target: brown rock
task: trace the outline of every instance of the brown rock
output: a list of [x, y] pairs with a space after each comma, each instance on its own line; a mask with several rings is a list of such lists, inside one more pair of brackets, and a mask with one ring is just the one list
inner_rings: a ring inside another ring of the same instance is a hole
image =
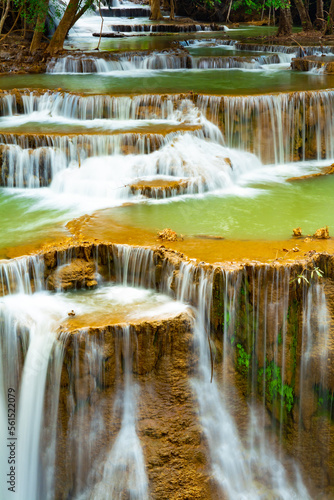
[[331, 236], [329, 236], [329, 230], [327, 225], [326, 227], [324, 227], [317, 229], [313, 236], [314, 238], [321, 239], [327, 239]]
[[158, 238], [165, 241], [178, 241], [183, 240], [183, 236], [181, 235], [177, 235], [177, 233], [169, 228], [167, 228], [162, 231], [158, 232]]
[[59, 290], [57, 289], [67, 290], [77, 288], [89, 288], [94, 287], [98, 284], [95, 278], [96, 272], [94, 262], [88, 262], [83, 259], [76, 259], [64, 266], [61, 266], [51, 273], [47, 280], [47, 288], [50, 290]]
[[298, 237], [302, 236], [302, 231], [301, 227], [297, 227], [299, 228], [294, 228], [293, 231], [293, 236]]

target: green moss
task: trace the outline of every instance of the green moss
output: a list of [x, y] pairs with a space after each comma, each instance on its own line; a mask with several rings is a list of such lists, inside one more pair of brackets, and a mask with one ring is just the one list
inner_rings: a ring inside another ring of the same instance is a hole
[[263, 376], [265, 375], [266, 389], [265, 397], [269, 402], [273, 404], [277, 401], [284, 406], [287, 412], [291, 412], [294, 402], [294, 388], [286, 384], [282, 383], [281, 371], [280, 367], [276, 365], [275, 361], [271, 361], [266, 364], [265, 372], [263, 368], [258, 370], [258, 383], [261, 384], [263, 380]]
[[277, 341], [278, 345], [282, 345], [283, 341], [282, 334], [282, 328], [281, 328], [278, 334]]
[[238, 343], [237, 346], [237, 351], [238, 349], [237, 356], [237, 364], [240, 369], [240, 371], [245, 373], [246, 372], [248, 373], [250, 366], [251, 354], [248, 354], [240, 343]]
[[287, 331], [292, 340], [290, 349], [291, 357], [291, 364], [290, 368], [292, 373], [291, 382], [292, 387], [296, 386], [295, 385], [296, 374], [297, 360], [297, 353], [298, 319], [298, 310], [299, 304], [296, 298], [289, 307], [287, 319], [288, 319]]
[[331, 419], [334, 420], [334, 392], [330, 392], [329, 389], [325, 389], [320, 385], [318, 384], [314, 386], [314, 389], [318, 397], [318, 403], [317, 403], [319, 411], [327, 416]]

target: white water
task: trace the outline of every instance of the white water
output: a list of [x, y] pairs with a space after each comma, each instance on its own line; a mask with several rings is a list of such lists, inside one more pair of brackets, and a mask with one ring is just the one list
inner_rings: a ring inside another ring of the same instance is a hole
[[237, 58], [224, 56], [204, 57], [196, 57], [190, 56], [185, 53], [180, 52], [175, 54], [163, 54], [157, 53], [144, 56], [134, 55], [120, 57], [114, 60], [108, 60], [101, 57], [88, 56], [73, 56], [71, 55], [56, 59], [51, 60], [48, 64], [47, 72], [54, 74], [82, 74], [97, 73], [101, 75], [112, 75], [118, 72], [123, 71], [163, 70], [206, 69], [239, 68], [251, 70], [258, 69], [281, 69], [284, 67], [288, 68], [291, 62], [293, 55], [289, 54], [277, 54], [253, 57], [243, 61]]
[[[165, 101], [159, 96], [113, 99], [107, 98], [85, 98], [47, 93], [39, 97], [33, 94], [23, 96], [25, 113], [0, 118], [0, 126], [5, 129], [36, 123], [41, 128], [41, 123], [52, 126], [59, 124], [75, 127], [79, 125], [89, 130], [122, 131], [130, 128], [151, 131], [158, 127], [179, 128], [179, 132], [149, 136], [141, 133], [121, 134], [113, 136], [100, 135], [87, 137], [45, 136], [34, 138], [37, 149], [29, 149], [14, 135], [2, 135], [6, 150], [3, 157], [7, 163], [7, 171], [3, 169], [3, 183], [8, 187], [27, 188], [27, 196], [33, 194], [32, 188], [51, 185], [48, 189], [39, 192], [41, 206], [75, 207], [77, 211], [117, 206], [128, 200], [142, 201], [142, 196], [132, 192], [131, 186], [137, 182], [166, 181], [186, 182], [182, 195], [193, 195], [241, 190], [243, 176], [263, 167], [255, 156], [246, 152], [238, 152], [224, 146], [224, 139], [218, 127], [209, 121], [190, 100], [184, 99], [177, 103], [175, 98]], [[146, 109], [153, 103], [156, 108], [156, 119], [138, 119], [142, 114], [147, 115]], [[128, 146], [130, 155], [120, 154]], [[104, 107], [105, 101], [109, 107]]]
[[[0, 358], [1, 380], [1, 423], [6, 424], [5, 407], [8, 386], [14, 388], [16, 396], [16, 435], [17, 439], [16, 458], [16, 493], [8, 493], [5, 474], [1, 475], [2, 499], [26, 500], [28, 491], [30, 500], [41, 500], [54, 499], [54, 488], [58, 405], [60, 381], [64, 354], [64, 347], [67, 341], [66, 333], [57, 341], [59, 325], [68, 318], [68, 312], [74, 310], [77, 318], [93, 312], [98, 317], [100, 309], [103, 316], [108, 308], [117, 316], [123, 314], [128, 320], [137, 321], [143, 318], [168, 317], [179, 314], [187, 308], [182, 304], [171, 300], [167, 296], [155, 294], [151, 291], [112, 285], [93, 291], [72, 292], [52, 294], [43, 290], [43, 265], [37, 258], [12, 261], [0, 266], [2, 288], [10, 291], [8, 283], [12, 283], [12, 293], [3, 297], [0, 305], [1, 327]], [[126, 356], [125, 385], [120, 395], [123, 407], [123, 417], [119, 434], [112, 446], [101, 483], [91, 498], [114, 498], [112, 491], [108, 497], [99, 490], [110, 480], [117, 488], [129, 490], [133, 499], [142, 500], [147, 499], [147, 481], [141, 446], [135, 430], [137, 389], [132, 382], [129, 348], [129, 327], [121, 327], [120, 331]], [[132, 464], [133, 476], [124, 475], [124, 481], [115, 483], [113, 473], [109, 472], [115, 458], [117, 465], [117, 478], [121, 470], [120, 461], [124, 461], [125, 469]], [[48, 428], [44, 425], [46, 378], [49, 377], [48, 402]], [[0, 455], [3, 473], [8, 467], [6, 449], [2, 448]], [[72, 428], [68, 443], [79, 435], [79, 427]], [[86, 480], [81, 476], [80, 461], [75, 485]], [[2, 442], [7, 442], [6, 425], [2, 427]], [[32, 275], [35, 294], [29, 283]], [[82, 422], [88, 417], [83, 413]], [[96, 414], [96, 419], [95, 426], [100, 416]], [[95, 436], [92, 428], [91, 440]], [[103, 366], [100, 358], [98, 366]]]
[[[193, 283], [195, 268], [189, 263], [180, 268], [177, 296], [182, 300], [199, 300], [195, 330], [196, 339], [199, 347], [199, 375], [193, 382], [199, 405], [201, 422], [208, 442], [213, 474], [219, 486], [229, 500], [259, 500], [263, 498], [278, 498], [283, 500], [304, 499], [311, 499], [297, 469], [294, 482], [290, 483], [286, 470], [268, 441], [265, 431], [263, 410], [255, 405], [250, 408], [247, 436], [241, 437], [230, 409], [231, 400], [229, 395], [233, 394], [234, 406], [241, 402], [236, 403], [235, 399], [239, 399], [230, 376], [228, 376], [230, 360], [228, 358], [228, 325], [224, 330], [223, 384], [220, 385], [215, 374], [210, 384], [211, 374], [210, 354], [208, 340], [210, 336], [210, 315], [213, 273], [205, 270], [200, 271], [197, 292]], [[224, 274], [224, 309], [229, 318], [229, 327], [233, 330], [238, 312], [236, 306], [239, 287], [240, 271]], [[265, 308], [258, 313], [266, 315], [269, 309]], [[287, 308], [281, 314], [285, 316]], [[272, 308], [273, 304], [267, 305]]]
[[[229, 319], [224, 324], [222, 375], [214, 372], [212, 384], [209, 345], [213, 274], [213, 270], [201, 268], [198, 273], [191, 263], [182, 263], [176, 278], [176, 296], [179, 301], [175, 303], [148, 290], [129, 288], [127, 284], [168, 290], [173, 278], [174, 265], [166, 261], [157, 283], [156, 274], [157, 269], [152, 250], [125, 246], [114, 246], [112, 260], [117, 283], [123, 284], [103, 287], [95, 291], [70, 292], [56, 295], [41, 291], [32, 294], [28, 274], [32, 265], [37, 291], [44, 287], [41, 279], [43, 269], [36, 259], [31, 261], [24, 260], [2, 265], [2, 284], [7, 287], [10, 277], [16, 277], [17, 292], [2, 298], [1, 313], [4, 319], [2, 338], [12, 339], [1, 344], [6, 350], [0, 358], [6, 384], [21, 384], [22, 396], [19, 403], [20, 463], [20, 476], [18, 500], [25, 500], [25, 491], [29, 488], [31, 500], [53, 499], [53, 487], [56, 421], [51, 419], [47, 431], [49, 447], [42, 451], [39, 445], [43, 428], [43, 401], [50, 354], [53, 349], [53, 388], [51, 406], [56, 416], [58, 401], [58, 391], [63, 355], [62, 346], [67, 340], [66, 334], [61, 338], [62, 344], [55, 343], [57, 326], [67, 318], [68, 311], [74, 309], [78, 319], [82, 315], [104, 311], [110, 306], [118, 315], [122, 311], [129, 319], [168, 316], [185, 310], [184, 302], [196, 303], [195, 341], [199, 352], [198, 372], [192, 382], [198, 401], [201, 421], [210, 452], [212, 472], [219, 486], [230, 500], [257, 500], [272, 496], [283, 500], [310, 499], [297, 468], [292, 481], [282, 461], [282, 450], [268, 437], [265, 408], [254, 399], [250, 400], [246, 430], [241, 433], [234, 418], [235, 410], [241, 402], [235, 388], [230, 366], [234, 359], [231, 338], [240, 312], [238, 306], [245, 276], [242, 270], [223, 272], [222, 294], [224, 317]], [[140, 396], [132, 378], [130, 356], [125, 355], [124, 386], [119, 386], [119, 397], [115, 403], [122, 411], [121, 427], [104, 459], [92, 467], [90, 476], [86, 477], [83, 459], [91, 456], [89, 451], [103, 428], [98, 405], [91, 416], [89, 436], [83, 441], [77, 426], [87, 421], [85, 406], [81, 407], [75, 423], [70, 421], [69, 439], [73, 446], [79, 446], [75, 485], [77, 500], [89, 498], [96, 500], [117, 497], [119, 491], [128, 490], [131, 499], [146, 500], [148, 488], [142, 451], [136, 429], [136, 402]], [[277, 337], [280, 329], [284, 351], [289, 285], [291, 278], [289, 267], [283, 272], [274, 272], [270, 281], [266, 270], [253, 268], [253, 298], [244, 293], [246, 300], [252, 300], [254, 311], [247, 317], [249, 333], [254, 339], [255, 350], [261, 340], [266, 350], [267, 336]], [[318, 284], [305, 289], [307, 298], [303, 308], [304, 328], [303, 339], [320, 349], [325, 361], [328, 333], [326, 301], [323, 288]], [[27, 327], [26, 351], [23, 374], [13, 379], [12, 367], [3, 362], [9, 357], [9, 347], [14, 354], [18, 324]], [[96, 345], [83, 331], [88, 366], [104, 366], [100, 358], [101, 340]], [[129, 353], [131, 329], [122, 326], [119, 331], [124, 353]], [[66, 254], [58, 263], [68, 263], [71, 256]], [[82, 343], [78, 335], [73, 353]], [[282, 360], [282, 383], [284, 384], [284, 360]], [[40, 497], [40, 488], [49, 494]], [[101, 477], [96, 484], [96, 474]]]
[[136, 432], [136, 403], [139, 396], [138, 389], [132, 379], [132, 356], [130, 344], [130, 330], [129, 326], [121, 327], [119, 333], [122, 338], [124, 362], [124, 386], [122, 400], [123, 412], [121, 424], [121, 428], [104, 462], [102, 479], [94, 487], [92, 493], [84, 494], [84, 498], [89, 498], [93, 500], [113, 500], [122, 496], [124, 491], [128, 491], [128, 496], [130, 500], [148, 500], [148, 481], [146, 473], [143, 453], [140, 441]]

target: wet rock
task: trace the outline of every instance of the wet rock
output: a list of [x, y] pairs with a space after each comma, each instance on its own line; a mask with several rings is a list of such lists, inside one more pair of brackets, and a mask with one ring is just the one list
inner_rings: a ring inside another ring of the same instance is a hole
[[47, 288], [50, 290], [64, 290], [64, 291], [77, 288], [91, 288], [97, 286], [96, 273], [96, 269], [93, 262], [88, 262], [82, 259], [74, 259], [71, 263], [61, 266], [51, 273], [47, 280]]
[[327, 225], [326, 227], [324, 227], [317, 229], [313, 236], [314, 238], [321, 239], [327, 239], [330, 237], [329, 234], [329, 229]]
[[330, 175], [334, 174], [334, 164], [333, 164], [328, 167], [327, 167], [321, 172], [316, 173], [312, 174], [304, 175], [305, 176], [294, 177], [287, 179], [287, 182], [297, 181], [302, 180]]
[[293, 236], [298, 237], [302, 236], [302, 231], [301, 227], [297, 227], [299, 228], [294, 228], [293, 231]]
[[[152, 321], [148, 320], [130, 325], [130, 345], [129, 354], [133, 362], [132, 376], [139, 390], [137, 432], [142, 444], [150, 486], [151, 498], [195, 498], [201, 500], [212, 498], [211, 485], [207, 478], [210, 474], [208, 469], [206, 444], [198, 421], [197, 407], [189, 381], [189, 376], [197, 362], [197, 353], [192, 332], [193, 320], [191, 313], [183, 313], [174, 317]], [[68, 491], [73, 491], [76, 472], [80, 463], [82, 473], [80, 487], [82, 491], [93, 476], [89, 476], [93, 462], [95, 470], [103, 466], [105, 454], [109, 451], [120, 429], [121, 409], [117, 401], [118, 389], [124, 382], [124, 348], [120, 325], [106, 325], [105, 327], [59, 332], [59, 336], [63, 339], [65, 352], [59, 406], [57, 451], [56, 496], [61, 500], [65, 499]], [[90, 424], [95, 421], [93, 438]], [[74, 424], [81, 431], [73, 433]], [[97, 363], [92, 363], [98, 352]], [[82, 435], [86, 436], [83, 444]]]
[[334, 74], [334, 64], [333, 57], [329, 58], [325, 57], [308, 56], [303, 58], [296, 58], [292, 60], [291, 65], [291, 69], [296, 71], [307, 72], [313, 70], [318, 70], [322, 74]]
[[159, 232], [158, 233], [158, 239], [160, 239], [164, 241], [178, 241], [183, 240], [183, 236], [181, 235], [177, 235], [177, 233], [169, 228], [167, 228]]

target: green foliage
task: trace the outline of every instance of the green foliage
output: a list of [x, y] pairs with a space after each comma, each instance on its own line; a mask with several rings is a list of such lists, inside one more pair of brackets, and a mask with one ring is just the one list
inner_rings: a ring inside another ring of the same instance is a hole
[[319, 410], [323, 410], [325, 412], [329, 415], [331, 419], [334, 419], [334, 393], [329, 391], [329, 389], [325, 389], [319, 385], [315, 385], [315, 391], [318, 395], [318, 401], [317, 403]]
[[275, 364], [274, 361], [272, 361], [266, 365], [265, 372], [263, 368], [258, 370], [258, 382], [262, 384], [263, 376], [265, 376], [266, 388], [266, 396], [271, 403], [278, 399], [282, 401], [285, 408], [286, 408], [287, 412], [291, 412], [294, 402], [294, 391], [292, 387], [286, 384], [282, 384], [282, 380], [280, 367]]
[[28, 24], [35, 24], [36, 26], [36, 21], [39, 16], [42, 17], [46, 15], [48, 9], [48, 5], [45, 0], [13, 0], [14, 5], [17, 10], [21, 9], [21, 18], [25, 19]]
[[266, 1], [260, 0], [237, 0], [232, 3], [232, 9], [235, 10], [242, 8], [244, 9], [245, 13], [250, 14], [255, 11], [259, 11], [265, 8], [273, 7], [274, 9], [283, 8], [290, 8], [290, 4], [288, 0], [264, 0]]
[[[307, 278], [305, 274], [308, 271], [304, 269], [302, 273], [297, 275], [297, 276], [290, 281], [290, 283], [296, 282], [299, 284], [303, 281], [308, 284], [310, 284], [310, 282], [308, 278]], [[312, 280], [315, 276], [315, 274], [318, 278], [322, 278], [324, 273], [323, 272], [322, 270], [315, 266], [311, 271], [310, 274], [310, 279]]]
[[250, 366], [251, 354], [248, 354], [240, 343], [237, 344], [238, 353], [237, 362], [242, 371], [244, 371], [248, 372]]
[[278, 334], [277, 341], [278, 345], [281, 345], [283, 342], [282, 334], [282, 330], [281, 328]]
[[208, 10], [212, 10], [213, 8], [218, 6], [221, 4], [221, 0], [193, 0], [192, 4], [198, 8], [203, 7], [207, 8]]

